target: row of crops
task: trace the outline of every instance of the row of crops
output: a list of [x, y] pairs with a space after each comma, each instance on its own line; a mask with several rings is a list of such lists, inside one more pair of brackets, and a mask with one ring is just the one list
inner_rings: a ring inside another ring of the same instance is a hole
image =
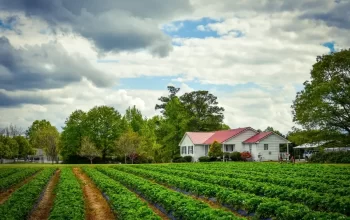
[[[117, 219], [164, 219], [164, 215], [168, 219], [306, 219], [350, 219], [350, 166], [296, 165], [261, 163], [193, 163], [191, 164], [122, 165], [82, 166], [81, 170], [96, 186], [107, 202]], [[0, 194], [24, 181], [23, 185], [15, 190], [6, 201], [0, 204], [0, 213], [1, 219], [27, 219], [37, 207], [49, 182], [55, 174], [59, 173], [59, 180], [55, 187], [55, 197], [47, 219], [55, 220], [60, 219], [85, 219], [87, 206], [86, 199], [82, 186], [83, 184], [74, 173], [71, 167], [56, 167], [44, 168], [37, 167], [33, 168], [0, 168]]]

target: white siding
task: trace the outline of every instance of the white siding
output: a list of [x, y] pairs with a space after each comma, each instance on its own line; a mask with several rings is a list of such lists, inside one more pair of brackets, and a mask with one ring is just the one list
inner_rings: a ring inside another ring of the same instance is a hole
[[[193, 154], [188, 154], [188, 147], [190, 146], [194, 146], [193, 142], [191, 140], [187, 134], [186, 134], [179, 146], [180, 148], [180, 155], [183, 156], [189, 156], [187, 155], [193, 156], [194, 153], [195, 155], [195, 146], [193, 149]], [[186, 147], [186, 154], [182, 154], [182, 147]]]
[[[246, 148], [245, 146], [242, 142], [255, 135], [258, 132], [253, 131], [248, 129], [240, 134], [224, 142], [223, 144], [235, 144], [235, 148], [234, 151], [242, 152], [245, 151], [249, 151], [248, 144]], [[224, 147], [223, 146], [223, 151], [225, 151]]]
[[[268, 137], [260, 141], [257, 147], [257, 151], [259, 155], [260, 152], [262, 156], [264, 161], [271, 160], [277, 161], [279, 157], [279, 145], [282, 144], [286, 144], [287, 142], [286, 140], [278, 136], [278, 135], [273, 134]], [[268, 144], [268, 150], [264, 150], [264, 144]], [[268, 153], [271, 152], [271, 154]]]
[[205, 156], [205, 150], [204, 145], [195, 145], [194, 150], [193, 160], [196, 161], [198, 161], [198, 158], [202, 156]]

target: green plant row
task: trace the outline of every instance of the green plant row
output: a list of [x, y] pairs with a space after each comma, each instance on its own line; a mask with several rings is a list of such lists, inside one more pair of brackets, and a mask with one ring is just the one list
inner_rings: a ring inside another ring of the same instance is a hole
[[0, 219], [13, 220], [26, 219], [26, 218], [39, 198], [41, 193], [47, 184], [51, 177], [55, 169], [53, 168], [46, 168], [36, 176], [31, 181], [20, 188], [11, 195], [7, 201], [0, 206]]
[[[179, 177], [174, 173], [170, 175], [153, 171], [140, 169], [136, 167], [117, 166], [113, 168], [126, 172], [135, 174], [155, 181], [164, 184], [190, 192], [191, 192], [197, 195], [205, 196], [209, 198], [214, 197], [223, 205], [228, 205], [238, 211], [243, 209], [248, 213], [255, 213], [254, 215], [259, 218], [267, 218], [288, 219], [309, 219], [309, 216], [315, 214], [315, 212], [311, 210], [306, 206], [301, 204], [294, 204], [287, 201], [282, 201], [276, 198], [266, 198], [243, 192], [238, 190], [234, 190], [219, 186], [216, 184], [212, 184], [186, 178]], [[336, 214], [337, 217], [345, 217], [344, 215]]]
[[301, 203], [314, 210], [332, 212], [338, 212], [346, 215], [350, 215], [350, 197], [341, 197], [329, 194], [320, 195], [313, 191], [305, 189], [292, 189], [288, 187], [279, 186], [267, 183], [256, 182], [245, 179], [231, 178], [218, 175], [220, 174], [211, 175], [202, 170], [202, 173], [185, 171], [183, 170], [179, 171], [167, 168], [156, 168], [142, 166], [138, 166], [138, 168], [147, 169], [154, 169], [174, 175], [185, 177], [208, 183], [220, 185], [226, 187], [235, 189], [271, 198], [278, 198], [281, 200], [285, 200], [296, 203]]
[[14, 185], [22, 181], [28, 177], [32, 175], [33, 175], [41, 169], [39, 168], [25, 168], [27, 169], [22, 169], [21, 171], [14, 173], [8, 176], [1, 179], [0, 184], [0, 192], [5, 190]]
[[12, 168], [1, 168], [0, 171], [0, 178], [3, 178], [8, 176], [18, 171], [20, 169]]
[[125, 187], [119, 183], [100, 172], [95, 169], [83, 167], [84, 172], [91, 178], [100, 190], [104, 192], [107, 197], [109, 198], [109, 202], [115, 212], [118, 219], [131, 220], [144, 219], [155, 220], [157, 219], [162, 219], [152, 211], [145, 202], [142, 202], [135, 194], [131, 192]]
[[[238, 163], [232, 162], [234, 163], [228, 162], [230, 163], [225, 163], [221, 165], [225, 166], [234, 167], [248, 169], [266, 169], [275, 171], [276, 170], [286, 172], [294, 172], [297, 170], [302, 173], [322, 173], [322, 175], [336, 175], [340, 174], [349, 176], [350, 174], [350, 170], [348, 166], [336, 166], [328, 165], [328, 166], [316, 164], [297, 164], [293, 165], [289, 164], [269, 163], [241, 163], [243, 162]], [[219, 165], [221, 164], [216, 164]]]
[[[302, 179], [305, 181], [312, 181], [316, 183], [322, 183], [339, 186], [340, 187], [349, 187], [350, 183], [348, 180], [350, 176], [336, 175], [327, 175], [322, 172], [322, 168], [320, 171], [316, 166], [314, 171], [305, 172], [305, 173], [299, 170], [300, 166], [295, 165], [289, 165], [295, 169], [287, 172], [283, 169], [284, 165], [280, 165], [281, 168], [276, 167], [270, 168], [262, 163], [248, 163], [255, 165], [255, 167], [249, 166], [245, 166], [244, 163], [220, 163], [218, 164], [193, 164], [192, 168], [203, 169], [217, 170], [219, 171], [224, 170], [228, 170], [239, 173], [251, 175], [267, 175], [265, 174], [273, 175], [277, 175], [281, 178], [297, 178]], [[178, 164], [174, 165], [168, 165], [174, 167], [188, 167], [181, 164], [182, 165]], [[242, 167], [235, 165], [237, 164], [242, 165]]]
[[180, 219], [184, 220], [188, 219], [193, 220], [201, 219], [199, 220], [219, 219], [223, 220], [228, 219], [241, 219], [230, 212], [224, 211], [220, 209], [213, 209], [207, 204], [189, 197], [183, 194], [166, 188], [166, 187], [156, 184], [144, 179], [131, 174], [127, 173], [117, 170], [109, 168], [100, 168], [96, 168], [107, 175], [139, 193], [147, 200], [153, 203], [155, 206], [165, 210], [169, 216], [171, 216], [176, 219]]
[[75, 176], [71, 168], [66, 167], [61, 169], [60, 178], [55, 190], [56, 194], [56, 198], [55, 199], [53, 208], [49, 218], [51, 220], [62, 220], [66, 219], [75, 220], [81, 220], [85, 219], [85, 209], [84, 204], [83, 193], [79, 182]]
[[[228, 163], [216, 163], [194, 164], [194, 167], [207, 167], [213, 169], [230, 169], [233, 171], [248, 173], [252, 172], [255, 173], [259, 173], [280, 174], [291, 177], [304, 177], [308, 178], [311, 177], [315, 177], [323, 179], [334, 179], [338, 180], [347, 181], [350, 177], [348, 173], [349, 168], [343, 169], [338, 168], [340, 167], [334, 167], [327, 169], [323, 167], [316, 165], [309, 169], [304, 169], [303, 167], [308, 165], [298, 165], [282, 164], [276, 163], [278, 164], [254, 163], [230, 162]], [[184, 164], [174, 164], [173, 166], [184, 166]]]
[[[240, 172], [230, 171], [232, 170], [219, 169], [221, 170], [215, 169], [205, 169], [197, 167], [188, 167], [180, 166], [182, 167], [176, 166], [177, 167], [172, 166], [171, 170], [183, 170], [196, 173], [199, 172], [212, 175], [216, 175], [222, 177], [228, 177], [233, 178], [246, 179], [250, 181], [259, 182], [265, 183], [266, 182], [278, 185], [283, 186], [289, 187], [297, 189], [307, 189], [318, 192], [318, 193], [322, 194], [326, 193], [335, 195], [340, 196], [350, 196], [350, 187], [342, 187], [338, 185], [331, 185], [321, 182], [308, 181], [301, 178], [280, 177], [280, 174], [272, 174], [266, 175], [266, 173], [260, 173], [252, 175]], [[159, 168], [164, 168], [164, 166], [159, 166]]]

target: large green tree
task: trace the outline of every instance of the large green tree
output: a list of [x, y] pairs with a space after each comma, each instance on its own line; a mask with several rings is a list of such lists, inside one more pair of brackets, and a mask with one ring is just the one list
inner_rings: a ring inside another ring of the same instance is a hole
[[84, 133], [86, 129], [84, 126], [84, 119], [85, 121], [87, 115], [84, 111], [80, 110], [76, 110], [66, 119], [61, 136], [60, 150], [61, 154], [64, 159], [68, 159], [71, 156], [77, 155], [81, 147], [84, 134]]
[[333, 137], [346, 144], [348, 144], [350, 140], [350, 61], [350, 50], [345, 50], [338, 52], [317, 57], [317, 61], [313, 66], [311, 73], [311, 80], [304, 83], [304, 89], [300, 92], [298, 92], [295, 100], [292, 105], [293, 111], [294, 121], [300, 125], [306, 130], [315, 130], [320, 131], [323, 133], [334, 133], [339, 134]]
[[97, 149], [101, 150], [103, 160], [105, 160], [106, 156], [112, 153], [114, 148], [114, 142], [120, 137], [124, 130], [122, 122], [122, 118], [119, 112], [112, 107], [104, 106], [98, 106], [93, 108], [88, 112], [85, 120], [84, 121], [83, 126], [85, 130], [85, 135], [88, 136], [90, 140], [94, 143]]
[[36, 144], [38, 143], [35, 142], [38, 131], [42, 130], [48, 127], [51, 127], [51, 123], [49, 121], [45, 120], [35, 120], [32, 124], [26, 131], [26, 135], [29, 140], [29, 142], [33, 148], [40, 148], [42, 147]]
[[195, 91], [188, 93], [183, 94], [180, 98], [181, 104], [182, 102], [183, 107], [186, 111], [188, 116], [188, 127], [189, 131], [209, 131], [220, 130], [222, 127], [224, 117], [223, 113], [225, 108], [218, 106], [217, 97], [207, 91]]
[[58, 162], [59, 146], [59, 138], [60, 134], [55, 126], [49, 125], [51, 126], [46, 126], [42, 127], [38, 130], [35, 133], [34, 139], [33, 141], [35, 145], [39, 148], [45, 149], [44, 150], [47, 156], [52, 162], [53, 163], [54, 161]]

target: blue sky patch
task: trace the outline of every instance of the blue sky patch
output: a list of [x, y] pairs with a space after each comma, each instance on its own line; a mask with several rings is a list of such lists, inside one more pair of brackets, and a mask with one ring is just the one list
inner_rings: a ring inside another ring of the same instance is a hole
[[210, 29], [200, 30], [199, 31], [198, 26], [203, 26], [204, 28], [209, 24], [221, 22], [222, 21], [212, 19], [207, 17], [205, 17], [198, 20], [184, 20], [176, 21], [164, 26], [163, 29], [164, 33], [172, 37], [187, 38], [199, 38], [203, 39], [204, 38], [211, 37], [218, 38], [219, 36], [216, 31], [208, 30]]
[[[120, 78], [119, 85], [115, 88], [120, 89], [146, 90], [166, 90], [168, 85], [171, 84], [177, 87], [181, 87], [181, 82], [174, 81], [175, 77], [173, 76], [141, 76], [134, 78]], [[211, 84], [205, 84], [201, 83], [198, 79], [193, 79], [195, 80], [184, 82], [184, 83], [194, 90], [206, 90], [211, 91], [215, 93], [218, 92], [227, 93], [231, 93], [239, 91], [242, 91], [255, 88], [263, 89], [262, 87], [252, 82], [245, 83], [233, 85], [229, 85], [225, 84], [221, 85]]]
[[18, 19], [20, 19], [16, 16], [10, 16], [3, 19], [0, 19], [0, 29], [11, 30], [15, 30], [15, 27], [18, 22]]
[[330, 52], [335, 52], [335, 47], [334, 49], [335, 42], [333, 41], [331, 42], [326, 42], [322, 44], [324, 46], [328, 48], [329, 48]]

